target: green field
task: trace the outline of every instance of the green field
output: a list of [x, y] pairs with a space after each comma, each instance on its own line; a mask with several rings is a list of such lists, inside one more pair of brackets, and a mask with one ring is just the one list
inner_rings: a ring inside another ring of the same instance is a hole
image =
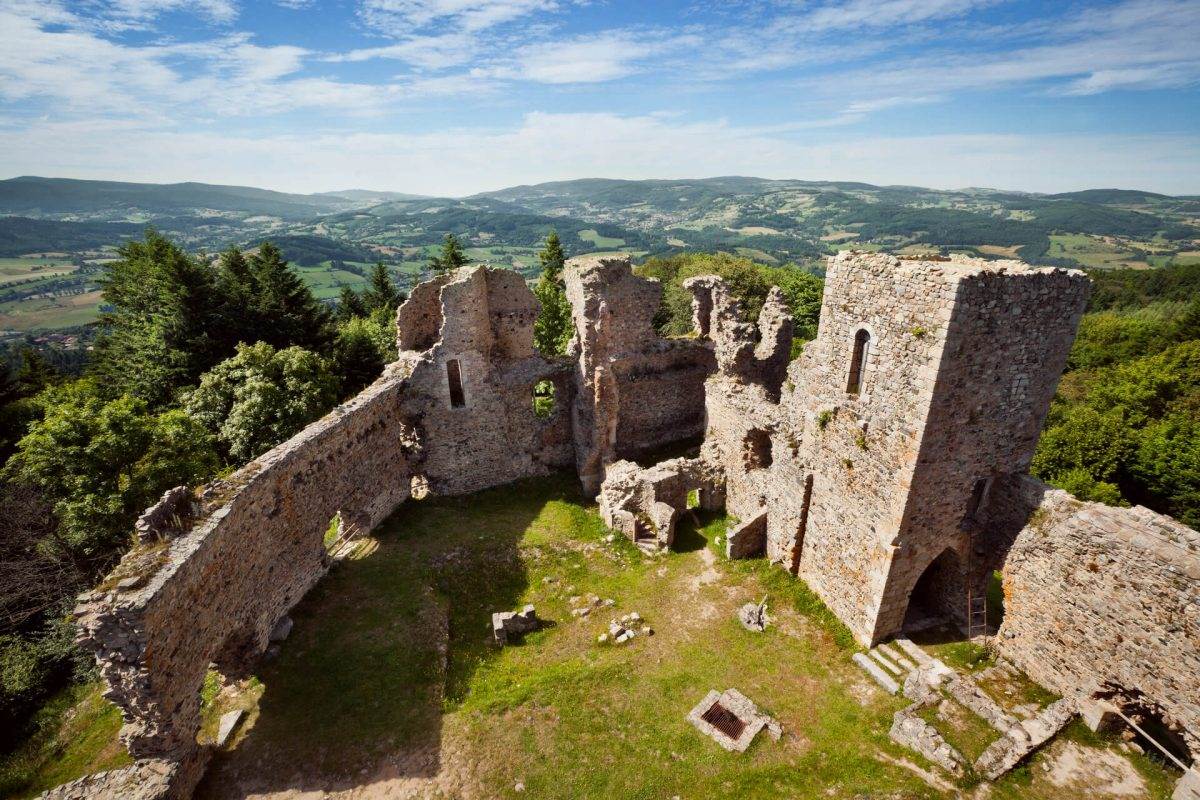
[[1046, 253], [1047, 257], [1073, 259], [1086, 267], [1107, 269], [1114, 268], [1149, 268], [1149, 264], [1125, 248], [1105, 242], [1096, 237], [1080, 234], [1059, 234], [1050, 236], [1050, 247]]
[[77, 268], [70, 259], [62, 258], [0, 258], [0, 287], [34, 278], [45, 278], [64, 275], [74, 272]]
[[102, 293], [94, 291], [57, 298], [40, 298], [0, 303], [0, 328], [24, 331], [53, 330], [86, 324], [98, 319]]
[[625, 239], [603, 236], [593, 229], [585, 229], [578, 232], [579, 238], [597, 248], [604, 249], [612, 249], [622, 247], [625, 243]]

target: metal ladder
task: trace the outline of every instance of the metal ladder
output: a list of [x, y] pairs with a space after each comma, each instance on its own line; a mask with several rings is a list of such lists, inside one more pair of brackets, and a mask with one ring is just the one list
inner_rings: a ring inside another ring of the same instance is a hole
[[971, 588], [968, 586], [967, 601], [967, 639], [973, 639], [977, 636], [984, 636], [988, 635], [987, 614], [987, 602], [986, 593], [982, 595], [973, 594]]

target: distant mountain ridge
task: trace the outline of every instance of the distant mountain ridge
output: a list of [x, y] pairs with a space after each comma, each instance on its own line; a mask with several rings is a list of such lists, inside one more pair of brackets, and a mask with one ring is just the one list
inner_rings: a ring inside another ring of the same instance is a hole
[[250, 215], [268, 215], [296, 219], [308, 218], [365, 204], [362, 200], [337, 194], [325, 195], [300, 195], [250, 187], [217, 185], [193, 182], [170, 184], [152, 184], [23, 176], [0, 181], [0, 214], [42, 216], [69, 214], [112, 214], [121, 210], [138, 211], [153, 215], [174, 213], [186, 209], [206, 209]]

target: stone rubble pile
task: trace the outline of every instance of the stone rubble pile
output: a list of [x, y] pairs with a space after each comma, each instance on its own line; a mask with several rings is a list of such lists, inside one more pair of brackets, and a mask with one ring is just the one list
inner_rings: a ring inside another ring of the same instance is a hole
[[492, 625], [495, 641], [502, 646], [509, 644], [513, 640], [538, 629], [541, 623], [533, 605], [525, 605], [521, 611], [515, 612], [497, 612], [492, 615]]

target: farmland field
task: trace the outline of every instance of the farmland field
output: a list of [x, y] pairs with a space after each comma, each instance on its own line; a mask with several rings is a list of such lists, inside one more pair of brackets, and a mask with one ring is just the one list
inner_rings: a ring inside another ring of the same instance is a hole
[[593, 229], [579, 230], [579, 238], [584, 241], [589, 243], [598, 248], [617, 248], [625, 245], [625, 240], [620, 238], [607, 237], [603, 236]]
[[1070, 258], [1087, 267], [1108, 269], [1115, 268], [1148, 268], [1149, 264], [1128, 250], [1095, 237], [1082, 234], [1057, 234], [1050, 236], [1050, 246], [1045, 256], [1053, 258]]
[[13, 258], [0, 258], [0, 286], [11, 284], [33, 278], [40, 278], [57, 276], [72, 273], [78, 268], [67, 258], [21, 257]]

